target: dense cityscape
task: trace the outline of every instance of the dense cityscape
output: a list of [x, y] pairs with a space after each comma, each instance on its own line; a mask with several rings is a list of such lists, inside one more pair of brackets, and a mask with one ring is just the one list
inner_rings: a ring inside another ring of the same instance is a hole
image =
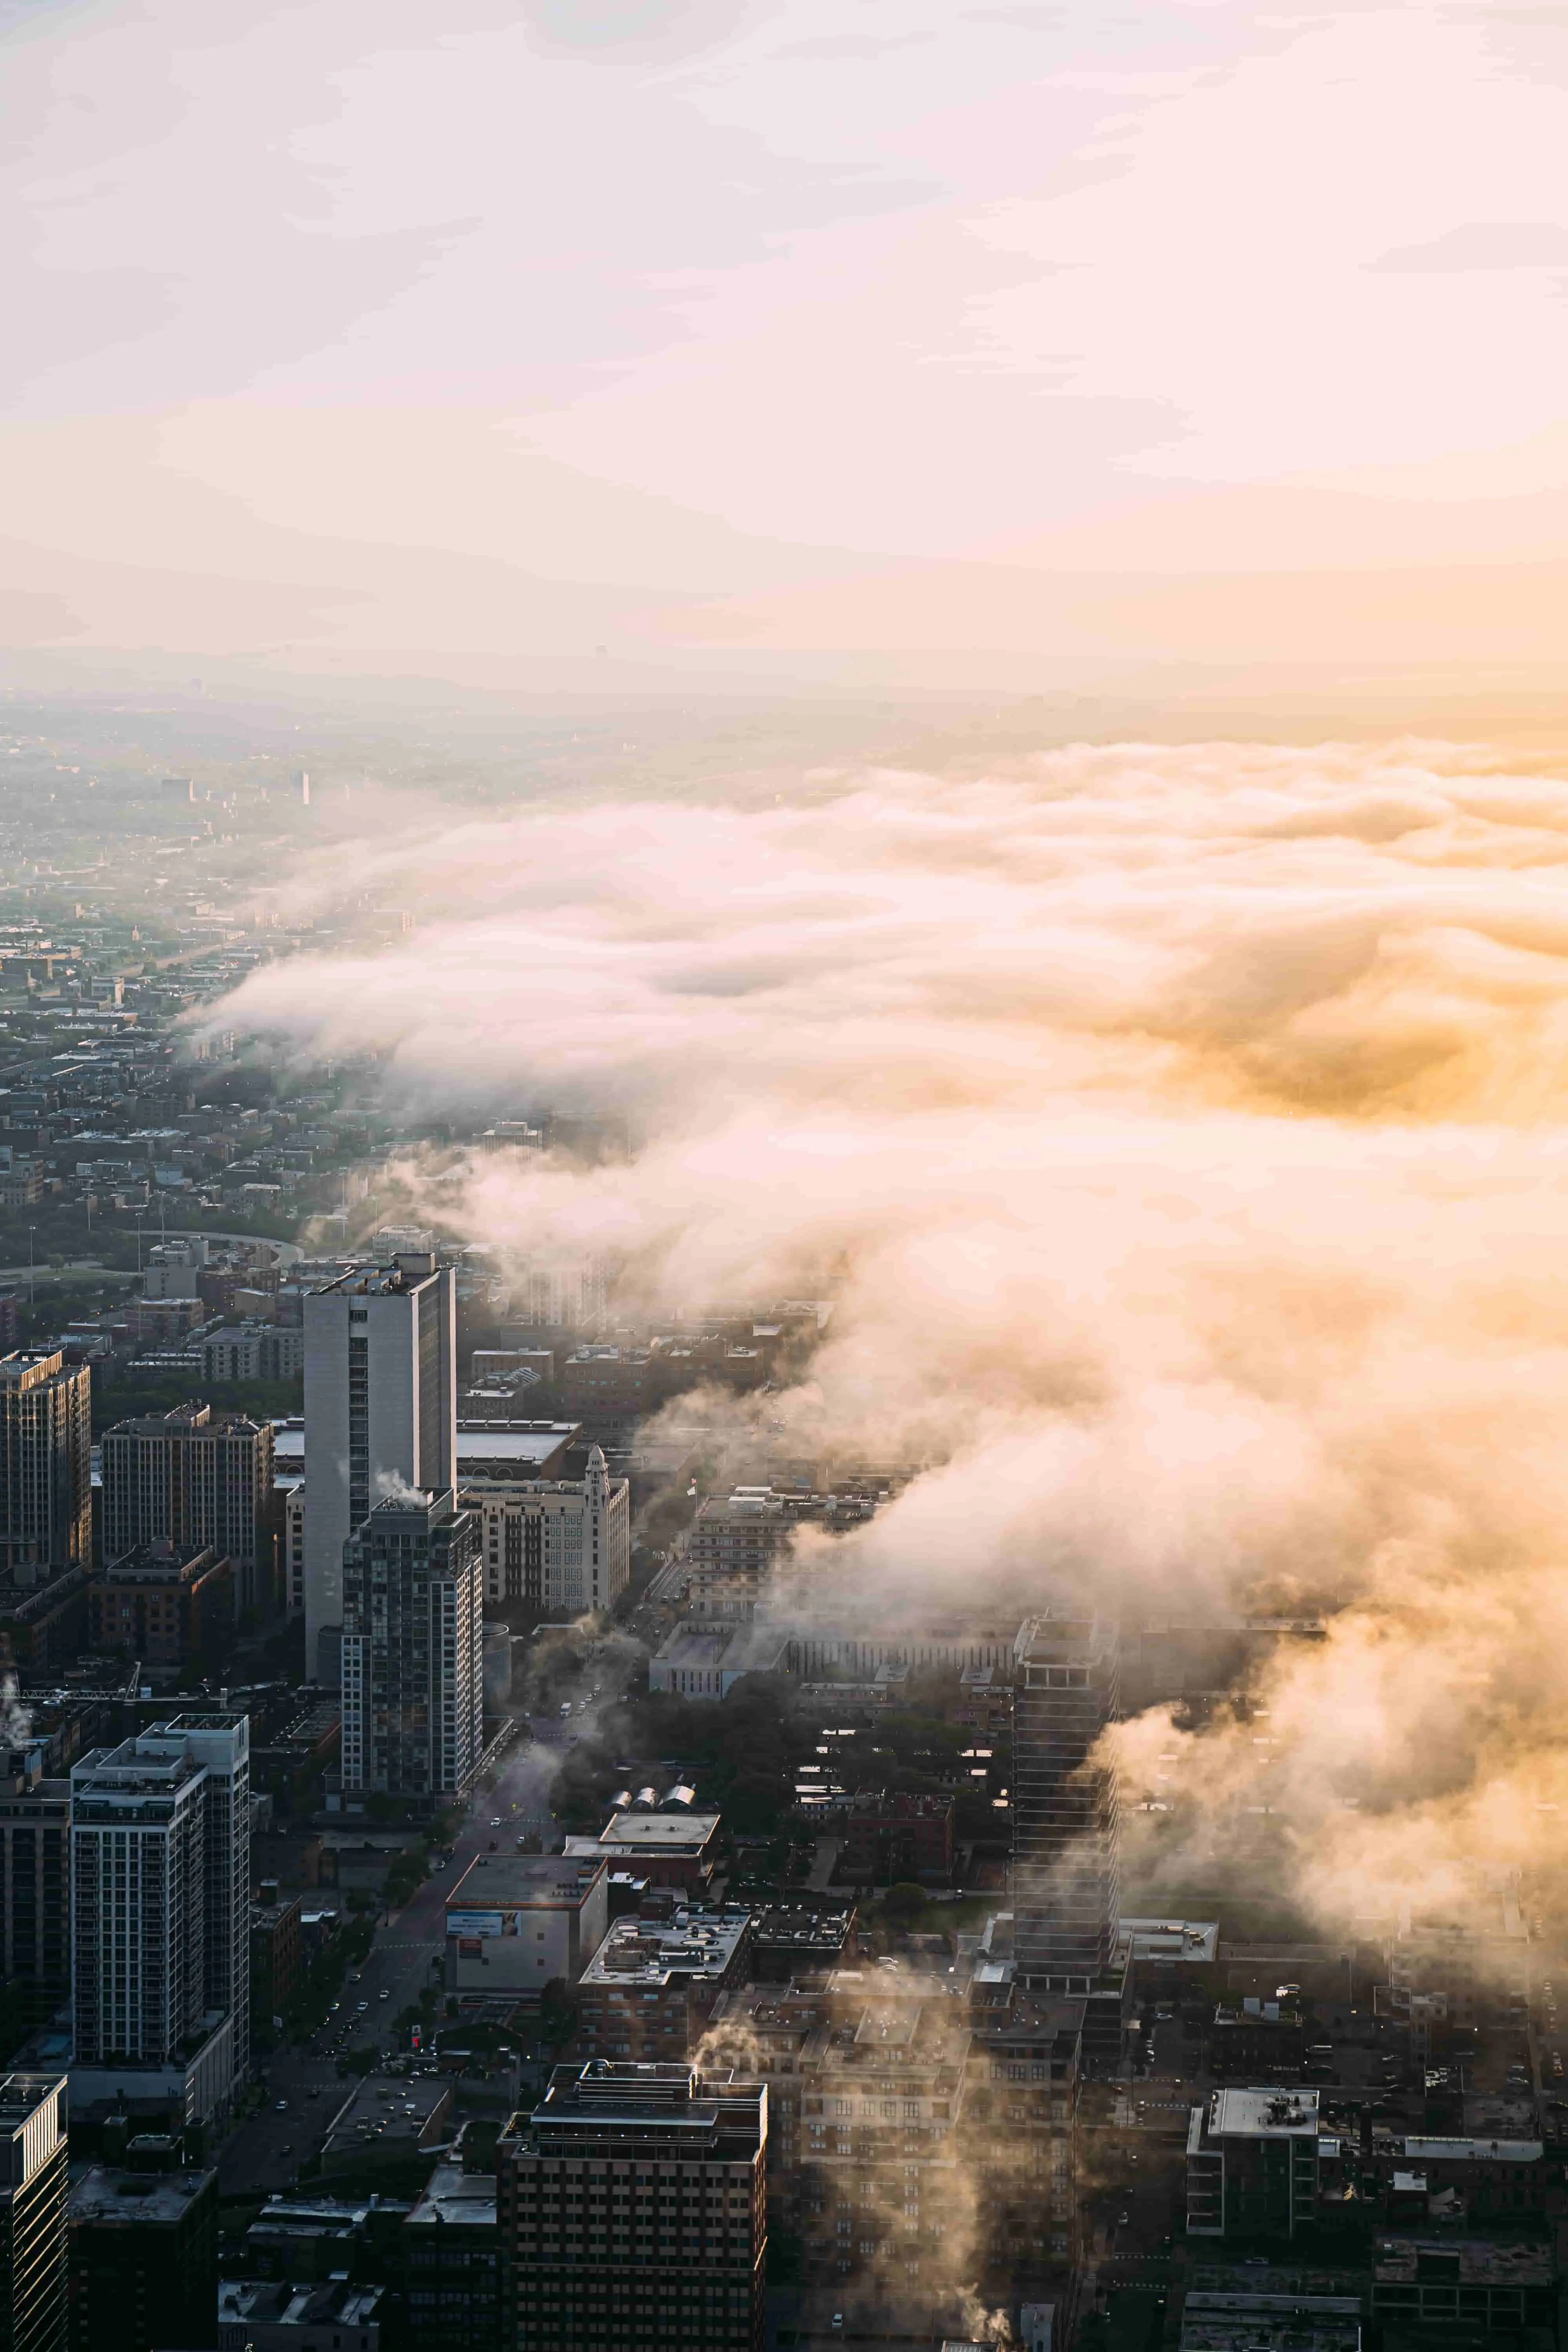
[[1568, 2352], [1568, 15], [1547, 0], [0, 0], [0, 2352]]
[[[1244, 2347], [1556, 2342], [1568, 2117], [1554, 1987], [1567, 1924], [1551, 1870], [1477, 1860], [1458, 1895], [1312, 1909], [1289, 1859], [1300, 1800], [1268, 1708], [1270, 1680], [1329, 1642], [1323, 1609], [1147, 1591], [1034, 1559], [888, 1595], [864, 1566], [938, 1466], [931, 1435], [878, 1450], [812, 1386], [846, 1306], [831, 1267], [809, 1296], [655, 1294], [624, 1251], [468, 1230], [462, 1204], [503, 1168], [590, 1190], [639, 1150], [638, 1110], [573, 1090], [424, 1102], [373, 1046], [330, 1057], [245, 1024], [247, 982], [307, 954], [354, 964], [404, 952], [421, 918], [371, 878], [304, 911], [289, 869], [333, 849], [331, 811], [376, 788], [214, 717], [190, 775], [159, 772], [167, 711], [10, 699], [0, 877], [0, 1622], [7, 2326], [16, 2347], [370, 2352], [813, 2345]], [[1240, 1740], [1247, 1768], [1217, 1802], [1194, 1759]]]

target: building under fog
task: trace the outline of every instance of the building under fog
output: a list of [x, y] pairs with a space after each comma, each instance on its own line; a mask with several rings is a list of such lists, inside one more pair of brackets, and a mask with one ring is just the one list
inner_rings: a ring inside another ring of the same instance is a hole
[[1120, 1712], [1118, 1627], [1092, 1612], [1053, 1608], [1026, 1622], [1016, 1636], [1013, 1769], [1015, 1958], [1018, 1978], [1032, 1987], [1087, 1994], [1111, 1969], [1115, 1955], [1119, 1885], [1119, 1797], [1115, 1766], [1100, 1749], [1100, 1736]]

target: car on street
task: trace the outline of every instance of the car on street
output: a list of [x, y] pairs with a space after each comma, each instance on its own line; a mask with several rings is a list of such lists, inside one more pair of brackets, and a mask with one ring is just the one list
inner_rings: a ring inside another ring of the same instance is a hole
[[369, 2003], [367, 2000], [362, 2000], [356, 2003], [356, 2013], [363, 2014], [368, 2011]]
[[276, 2102], [275, 2112], [280, 2114], [288, 2112], [289, 2104], [287, 2098], [280, 2098]]
[[490, 1828], [500, 1828], [502, 1824], [501, 1817], [492, 1817], [489, 1823]]
[[389, 1988], [384, 1988], [379, 1991], [378, 1999], [384, 2001], [388, 2000], [391, 1996]]

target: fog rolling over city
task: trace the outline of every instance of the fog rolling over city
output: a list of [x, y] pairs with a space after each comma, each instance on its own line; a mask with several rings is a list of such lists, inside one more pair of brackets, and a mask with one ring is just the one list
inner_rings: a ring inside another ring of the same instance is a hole
[[592, 1167], [537, 1150], [426, 1155], [405, 1171], [429, 1212], [503, 1256], [605, 1262], [620, 1299], [831, 1296], [835, 1310], [802, 1382], [736, 1410], [873, 1456], [930, 1465], [873, 1522], [838, 1539], [837, 1570], [893, 1619], [1077, 1593], [1139, 1618], [1201, 1610], [1326, 1620], [1325, 1638], [1280, 1646], [1259, 1669], [1244, 1721], [1223, 1708], [1197, 1732], [1156, 1709], [1117, 1728], [1137, 1872], [1180, 1882], [1242, 1831], [1264, 1842], [1299, 1898], [1337, 1929], [1409, 1898], [1458, 1898], [1467, 1868], [1540, 1861], [1568, 1802], [1568, 1588], [1561, 1570], [1568, 1497], [1567, 1277], [1555, 1247], [1568, 1178], [1559, 1131], [1568, 1045], [1568, 907], [1559, 887], [1568, 792], [1480, 747], [1410, 742], [1374, 749], [1121, 745], [1047, 751], [968, 778], [818, 770], [765, 808], [580, 802], [484, 820], [458, 811], [303, 861], [283, 891], [318, 907], [368, 885], [415, 910], [415, 929], [374, 959], [300, 957], [257, 970], [216, 1017], [313, 1057], [374, 1047], [390, 1101], [409, 1108], [575, 1101], [625, 1117], [632, 1149]]

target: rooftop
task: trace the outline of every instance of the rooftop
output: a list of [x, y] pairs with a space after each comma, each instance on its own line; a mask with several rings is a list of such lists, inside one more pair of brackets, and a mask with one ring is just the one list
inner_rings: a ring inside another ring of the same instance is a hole
[[359, 1297], [382, 1297], [415, 1290], [436, 1275], [437, 1268], [434, 1254], [427, 1251], [401, 1252], [389, 1265], [357, 1267], [317, 1286], [320, 1292]]
[[166, 2172], [134, 2172], [96, 2165], [71, 2186], [68, 2210], [72, 2222], [144, 2224], [148, 2222], [176, 2223], [184, 2218], [192, 2202], [216, 2177], [215, 2171], [195, 2169]]
[[1181, 2352], [1358, 2352], [1362, 2338], [1360, 2297], [1337, 2295], [1299, 2296], [1277, 2293], [1224, 2293], [1198, 2290], [1188, 2293], [1183, 2313]]
[[613, 1813], [596, 1842], [569, 1841], [568, 1846], [595, 1843], [618, 1849], [628, 1848], [649, 1852], [689, 1850], [699, 1853], [715, 1835], [721, 1817], [717, 1811], [682, 1811], [667, 1813], [626, 1810]]
[[500, 1853], [474, 1860], [446, 1895], [447, 1913], [475, 1909], [495, 1910], [499, 1907], [576, 1907], [591, 1892], [605, 1866], [602, 1861], [570, 1856], [534, 1856]]
[[[551, 1463], [579, 1433], [579, 1423], [529, 1423], [458, 1425], [456, 1453], [458, 1486], [462, 1486], [481, 1465], [514, 1465], [524, 1479], [531, 1470]], [[306, 1474], [306, 1448], [303, 1423], [292, 1421], [274, 1426], [274, 1464], [280, 1483], [293, 1483]]]
[[379, 2284], [355, 2285], [336, 2277], [321, 2284], [295, 2286], [284, 2282], [266, 2280], [220, 2281], [217, 2293], [218, 2326], [262, 2323], [271, 2326], [340, 2327], [365, 2326], [374, 2323], [384, 2289]]
[[837, 1955], [854, 1928], [857, 1916], [855, 1904], [811, 1908], [804, 1905], [772, 1905], [753, 1918], [753, 1939], [755, 1943], [798, 1948], [806, 1952]]
[[582, 1987], [610, 1985], [664, 1986], [673, 1978], [722, 1974], [733, 1959], [751, 1925], [751, 1913], [743, 1907], [728, 1907], [721, 1913], [679, 1909], [668, 1922], [628, 1916], [616, 1922], [581, 1979]]
[[1316, 2088], [1223, 2088], [1211, 2095], [1207, 2116], [1208, 2132], [1215, 2137], [1279, 2137], [1298, 2136], [1316, 2137], [1319, 2128], [1319, 2094]]
[[497, 2215], [497, 2188], [495, 2173], [465, 2173], [459, 2162], [438, 2162], [426, 2189], [408, 2215], [405, 2226], [463, 2223], [468, 2226], [495, 2226]]
[[1378, 2237], [1373, 2244], [1373, 2278], [1378, 2284], [1426, 2283], [1437, 2284], [1550, 2286], [1556, 2273], [1552, 2248], [1544, 2242], [1443, 2239], [1439, 2241]]
[[1120, 1917], [1116, 1925], [1119, 1955], [1142, 1960], [1171, 1960], [1194, 1964], [1215, 1961], [1217, 1954], [1218, 1922]]

